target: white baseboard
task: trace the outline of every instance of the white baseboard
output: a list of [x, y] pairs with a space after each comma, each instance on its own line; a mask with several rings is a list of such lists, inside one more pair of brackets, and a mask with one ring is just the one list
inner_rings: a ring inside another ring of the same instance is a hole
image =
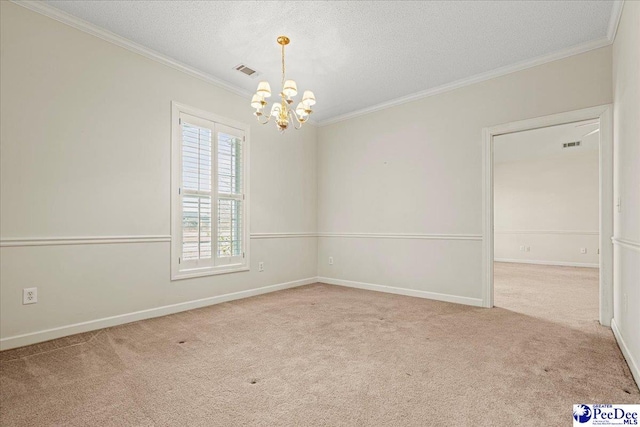
[[530, 260], [522, 259], [513, 259], [495, 258], [493, 262], [515, 263], [530, 264], [542, 265], [563, 266], [576, 267], [599, 268], [599, 264], [595, 263], [579, 263], [573, 262], [551, 261]]
[[180, 303], [119, 315], [78, 323], [0, 339], [0, 350], [5, 350], [25, 346], [71, 335], [119, 325], [132, 322], [166, 315], [226, 302], [304, 285], [311, 284], [317, 282], [317, 276], [304, 279], [242, 291]]
[[400, 288], [383, 285], [374, 284], [324, 277], [318, 277], [316, 281], [323, 283], [368, 290], [402, 295], [430, 299], [479, 307], [483, 306], [483, 302], [481, 298], [472, 298], [446, 294], [404, 288]]
[[640, 372], [639, 365], [632, 355], [627, 345], [626, 344], [614, 318], [611, 322], [611, 327], [616, 340], [626, 360], [633, 377], [634, 377], [636, 383], [640, 388]]

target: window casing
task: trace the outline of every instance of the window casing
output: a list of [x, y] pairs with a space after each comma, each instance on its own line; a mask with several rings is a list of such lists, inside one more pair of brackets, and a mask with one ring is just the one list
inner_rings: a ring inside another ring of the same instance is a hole
[[249, 263], [248, 168], [248, 126], [212, 114], [173, 102], [172, 127], [172, 215], [171, 280], [248, 270]]

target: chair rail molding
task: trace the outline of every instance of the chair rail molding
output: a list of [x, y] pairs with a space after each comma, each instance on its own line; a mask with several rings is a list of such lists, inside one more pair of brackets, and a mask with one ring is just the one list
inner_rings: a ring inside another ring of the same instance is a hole
[[591, 231], [569, 230], [494, 230], [495, 234], [531, 234], [554, 235], [597, 235], [600, 233], [597, 231]]
[[310, 238], [317, 237], [317, 232], [261, 232], [259, 233], [251, 233], [250, 236], [251, 239], [266, 239], [289, 238]]
[[[156, 243], [171, 242], [171, 235], [118, 235], [116, 236], [68, 236], [46, 237], [22, 237], [0, 238], [0, 247], [50, 246], [75, 245], [119, 244], [146, 243]], [[275, 233], [250, 233], [250, 239], [269, 239], [292, 238], [310, 238], [317, 237], [317, 233], [313, 232], [279, 232]]]
[[171, 242], [171, 235], [120, 235], [118, 236], [93, 236], [71, 237], [38, 237], [4, 238], [0, 239], [0, 247], [47, 246], [74, 245], [108, 244], [129, 243], [148, 243]]
[[617, 246], [624, 247], [624, 248], [640, 252], [640, 242], [638, 242], [631, 240], [618, 237], [612, 237], [611, 239], [613, 244]]
[[461, 240], [482, 241], [482, 234], [437, 234], [415, 233], [369, 233], [347, 232], [319, 232], [317, 237], [336, 238], [361, 238], [384, 239], [413, 239], [436, 240]]

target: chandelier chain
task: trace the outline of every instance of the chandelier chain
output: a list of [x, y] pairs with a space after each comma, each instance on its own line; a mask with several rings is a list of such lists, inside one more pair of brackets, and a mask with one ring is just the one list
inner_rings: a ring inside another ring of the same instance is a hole
[[284, 44], [281, 46], [282, 50], [282, 84], [284, 87], [285, 79], [285, 46]]

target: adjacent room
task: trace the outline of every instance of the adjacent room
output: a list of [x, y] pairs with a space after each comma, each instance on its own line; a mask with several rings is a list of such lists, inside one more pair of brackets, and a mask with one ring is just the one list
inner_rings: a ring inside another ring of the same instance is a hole
[[1, 0], [0, 5], [0, 426], [434, 426], [607, 425], [616, 413], [632, 421], [640, 415], [640, 4], [635, 0], [480, 1], [138, 1]]
[[542, 318], [589, 326], [599, 320], [600, 282], [600, 236], [599, 121], [589, 120], [501, 135], [494, 138], [493, 154], [494, 172], [494, 278], [495, 306]]

